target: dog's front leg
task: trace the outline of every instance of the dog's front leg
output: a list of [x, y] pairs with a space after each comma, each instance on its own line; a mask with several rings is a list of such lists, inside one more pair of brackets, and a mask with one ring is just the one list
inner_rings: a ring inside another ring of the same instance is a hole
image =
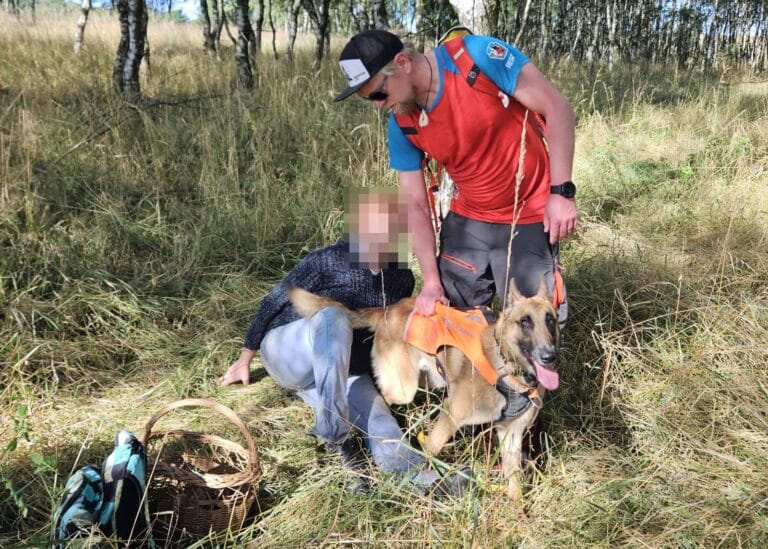
[[458, 426], [448, 411], [442, 410], [436, 422], [434, 427], [428, 436], [424, 445], [424, 449], [426, 453], [432, 456], [437, 456], [446, 443], [451, 439], [458, 429]]
[[496, 427], [501, 449], [500, 453], [502, 464], [502, 473], [507, 482], [507, 494], [515, 503], [520, 503], [522, 499], [521, 477], [522, 469], [521, 465], [523, 436], [528, 428], [535, 420], [538, 413], [538, 408], [531, 406], [525, 413], [508, 423]]

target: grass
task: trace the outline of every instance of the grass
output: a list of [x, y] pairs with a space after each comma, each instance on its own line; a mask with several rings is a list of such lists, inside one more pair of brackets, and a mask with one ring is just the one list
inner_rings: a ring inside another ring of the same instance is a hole
[[[75, 13], [31, 23], [0, 16], [0, 328], [0, 545], [45, 545], [53, 508], [71, 471], [83, 464], [103, 459], [118, 428], [140, 432], [151, 413], [182, 397], [210, 397], [234, 408], [249, 425], [264, 463], [259, 512], [242, 532], [198, 542], [200, 546], [412, 545], [483, 546], [764, 546], [768, 540], [768, 289], [768, 87], [728, 77], [710, 79], [661, 67], [621, 68], [612, 73], [565, 64], [541, 63], [572, 99], [579, 115], [575, 169], [582, 218], [579, 233], [562, 246], [571, 310], [560, 366], [563, 385], [546, 404], [548, 464], [527, 478], [524, 513], [512, 508], [497, 486], [490, 435], [460, 438], [442, 457], [447, 463], [473, 462], [480, 491], [459, 501], [430, 503], [390, 478], [376, 477], [375, 491], [360, 499], [344, 494], [344, 472], [303, 434], [312, 422], [311, 412], [257, 369], [248, 388], [219, 389], [214, 381], [237, 355], [248, 322], [263, 295], [307, 251], [339, 236], [342, 189], [350, 185], [395, 184], [387, 165], [384, 117], [360, 102], [331, 103], [342, 78], [332, 62], [312, 70], [310, 39], [293, 65], [264, 56], [258, 58], [259, 88], [250, 94], [236, 90], [231, 50], [218, 62], [202, 54], [198, 27], [151, 22], [152, 67], [142, 84], [147, 99], [139, 105], [124, 105], [110, 90], [112, 55], [118, 41], [115, 20], [99, 13], [89, 22], [81, 57], [72, 56]], [[226, 431], [226, 424], [204, 414], [181, 412], [168, 421]], [[427, 421], [431, 404], [399, 410], [412, 424]]]

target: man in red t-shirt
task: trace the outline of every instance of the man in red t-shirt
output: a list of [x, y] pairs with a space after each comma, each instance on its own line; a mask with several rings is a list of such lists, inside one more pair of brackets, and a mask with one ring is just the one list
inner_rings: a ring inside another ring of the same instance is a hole
[[[355, 93], [379, 107], [391, 109], [388, 131], [390, 162], [409, 196], [413, 250], [421, 267], [424, 284], [415, 304], [419, 313], [432, 315], [436, 301], [456, 306], [489, 305], [496, 290], [503, 294], [511, 277], [524, 295], [534, 295], [543, 275], [553, 291], [560, 287], [557, 243], [576, 229], [575, 187], [571, 180], [574, 142], [574, 113], [567, 100], [522, 53], [499, 39], [482, 36], [458, 37], [422, 55], [389, 32], [374, 30], [361, 32], [350, 40], [340, 55], [340, 65], [350, 85], [336, 97], [337, 102]], [[425, 154], [440, 162], [455, 182], [450, 211], [440, 230], [440, 256], [437, 257], [422, 164]], [[563, 290], [559, 307], [560, 321], [564, 324], [568, 311]], [[512, 227], [514, 236], [508, 257]]]

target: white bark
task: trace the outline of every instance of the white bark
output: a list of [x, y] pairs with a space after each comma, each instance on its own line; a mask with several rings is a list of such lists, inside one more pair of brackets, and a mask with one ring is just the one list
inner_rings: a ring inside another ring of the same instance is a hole
[[520, 27], [516, 35], [514, 44], [516, 45], [520, 44], [522, 39], [523, 35], [527, 22], [530, 8], [531, 4], [531, 0], [526, 0], [526, 2], [522, 16], [521, 21]]
[[468, 27], [476, 34], [486, 34], [488, 30], [486, 15], [486, 6], [484, 0], [449, 0], [456, 11], [458, 15], [460, 23]]
[[77, 24], [75, 33], [74, 50], [75, 55], [79, 55], [82, 45], [85, 27], [87, 23], [88, 17], [92, 7], [92, 0], [83, 0], [81, 7], [81, 14]]

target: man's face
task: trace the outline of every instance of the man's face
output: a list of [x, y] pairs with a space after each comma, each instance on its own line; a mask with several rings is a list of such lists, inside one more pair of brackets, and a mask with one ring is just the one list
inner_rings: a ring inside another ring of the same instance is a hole
[[[414, 106], [414, 92], [408, 76], [400, 64], [395, 63], [395, 74], [387, 75], [381, 71], [357, 91], [357, 95], [364, 99], [369, 100], [379, 109], [390, 109], [399, 114], [411, 112]], [[395, 61], [399, 60], [396, 55]]]

